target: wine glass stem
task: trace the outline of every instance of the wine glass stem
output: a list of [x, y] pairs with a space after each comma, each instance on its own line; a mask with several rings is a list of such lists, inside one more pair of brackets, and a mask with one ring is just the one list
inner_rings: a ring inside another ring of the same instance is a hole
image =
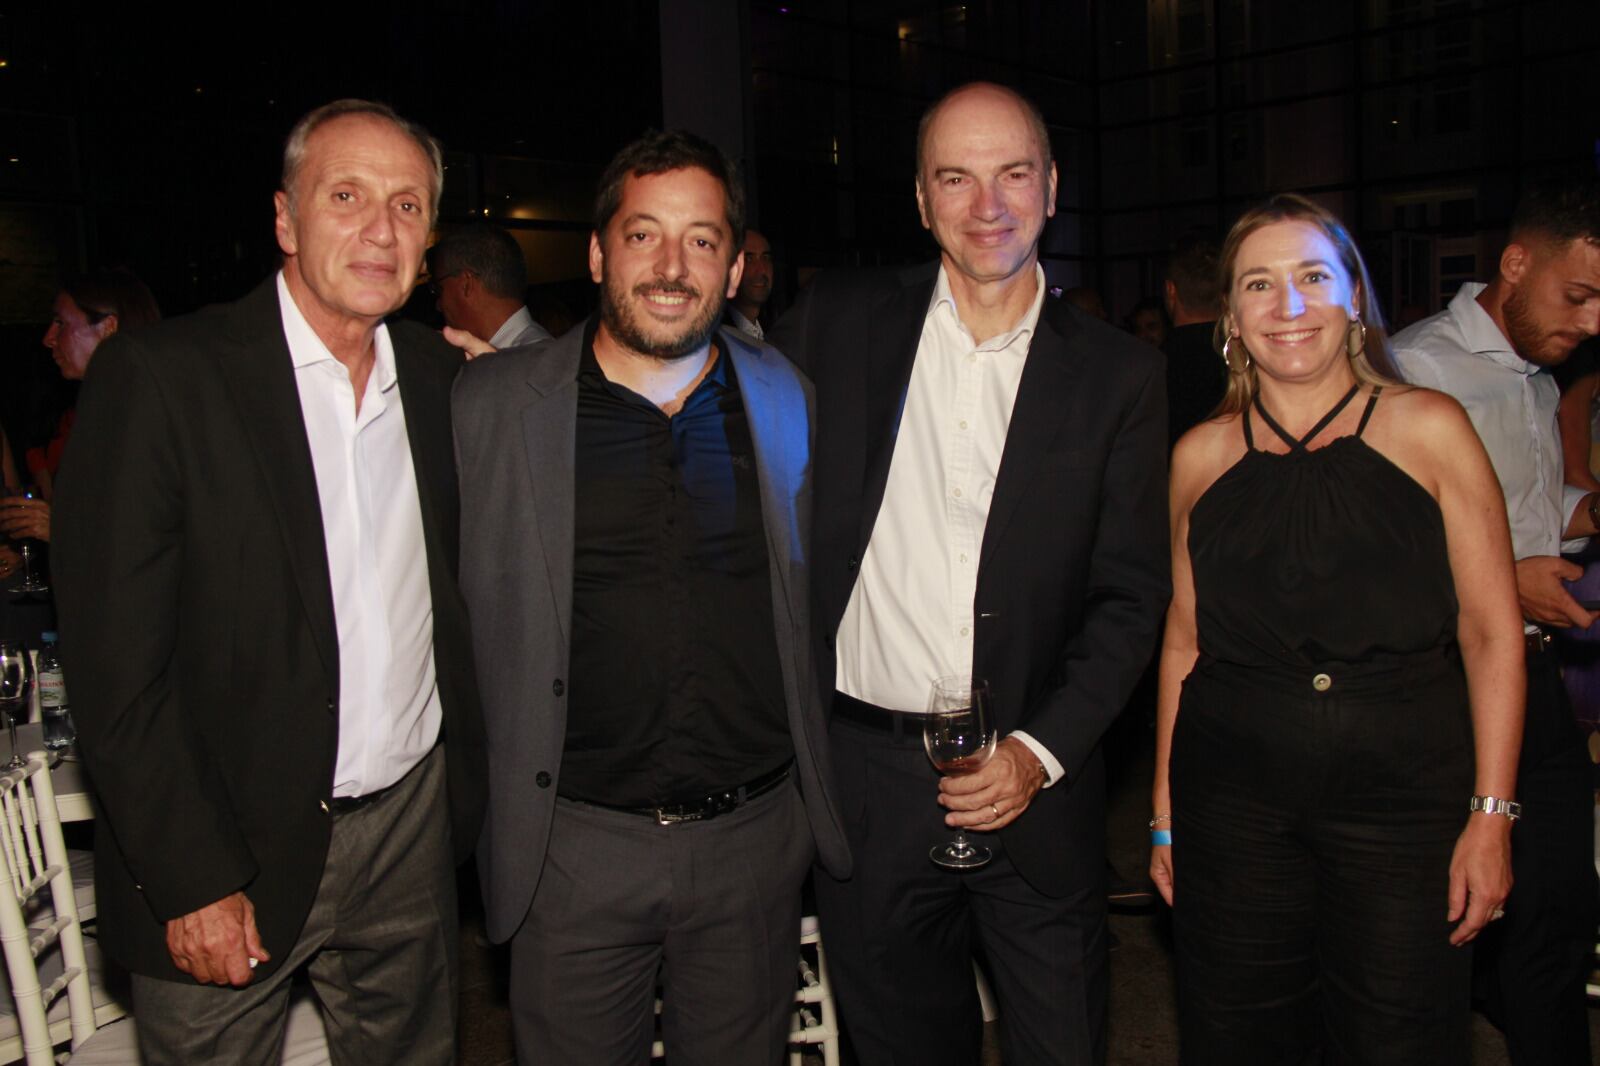
[[9, 763], [13, 766], [21, 763], [21, 755], [18, 749], [18, 738], [17, 733], [16, 712], [14, 708], [8, 707], [5, 712], [12, 755]]

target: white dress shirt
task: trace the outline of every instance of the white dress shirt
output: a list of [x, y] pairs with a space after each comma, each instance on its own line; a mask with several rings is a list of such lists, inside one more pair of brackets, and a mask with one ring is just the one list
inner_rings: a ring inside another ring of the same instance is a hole
[[[1045, 295], [1044, 271], [1035, 267], [1036, 294], [1030, 307], [1010, 330], [979, 344], [960, 320], [945, 270], [941, 265], [915, 357], [880, 510], [836, 637], [838, 690], [870, 704], [903, 712], [926, 712], [932, 682], [941, 676], [970, 675], [973, 667], [973, 627], [979, 553], [1017, 391]], [[1038, 756], [1052, 785], [1065, 771], [1049, 751], [1025, 732], [1011, 732]], [[989, 678], [990, 684], [1005, 684], [1005, 678]]]
[[433, 617], [419, 499], [389, 333], [381, 324], [374, 335], [375, 362], [358, 412], [349, 373], [308, 325], [280, 273], [277, 281], [282, 322], [289, 347], [318, 489], [339, 647], [339, 741], [332, 794], [337, 797], [359, 796], [394, 784], [429, 752], [438, 737], [441, 715], [433, 652]]
[[764, 340], [764, 330], [758, 321], [748, 318], [730, 303], [727, 307], [728, 313], [736, 327], [751, 336], [759, 340]]
[[1515, 559], [1581, 551], [1588, 538], [1564, 540], [1562, 534], [1587, 492], [1566, 485], [1557, 417], [1560, 390], [1551, 373], [1521, 358], [1476, 298], [1486, 285], [1467, 282], [1443, 312], [1410, 326], [1392, 339], [1397, 364], [1408, 381], [1450, 394], [1464, 406], [1490, 457], [1505, 498]]
[[533, 343], [550, 338], [551, 334], [532, 319], [529, 309], [524, 304], [504, 321], [489, 340], [490, 347], [498, 350]]

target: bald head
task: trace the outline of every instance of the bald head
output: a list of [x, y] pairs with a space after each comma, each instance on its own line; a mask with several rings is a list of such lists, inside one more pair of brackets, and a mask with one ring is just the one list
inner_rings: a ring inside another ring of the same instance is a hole
[[1053, 161], [1048, 129], [1042, 114], [1032, 102], [1008, 87], [988, 82], [971, 82], [949, 91], [926, 110], [920, 119], [917, 138], [917, 179], [920, 184], [926, 172], [928, 157], [927, 148], [934, 125], [943, 119], [959, 120], [995, 114], [995, 108], [1019, 114], [1028, 127], [1037, 148], [1042, 170], [1047, 170]]

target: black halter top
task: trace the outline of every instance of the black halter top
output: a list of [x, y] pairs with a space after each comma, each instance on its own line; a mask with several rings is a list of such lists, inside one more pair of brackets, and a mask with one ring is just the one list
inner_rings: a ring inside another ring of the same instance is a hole
[[1207, 489], [1191, 510], [1188, 544], [1194, 578], [1199, 648], [1203, 654], [1219, 661], [1249, 665], [1298, 667], [1333, 662], [1388, 662], [1449, 645], [1455, 638], [1457, 603], [1448, 559], [1442, 512], [1429, 492], [1361, 438], [1382, 390], [1375, 387], [1355, 432], [1313, 449], [1308, 446], [1360, 392], [1358, 383], [1306, 435], [1296, 439], [1284, 430], [1255, 398], [1254, 407], [1264, 424], [1289, 445], [1286, 454], [1256, 449], [1248, 409], [1241, 415], [1247, 453]]

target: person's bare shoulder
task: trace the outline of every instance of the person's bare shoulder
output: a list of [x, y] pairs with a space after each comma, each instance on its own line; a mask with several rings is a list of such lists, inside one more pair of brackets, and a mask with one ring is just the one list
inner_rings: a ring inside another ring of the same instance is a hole
[[1245, 450], [1239, 414], [1225, 414], [1200, 423], [1184, 434], [1176, 444], [1171, 459], [1171, 498], [1174, 514], [1185, 513], [1213, 482], [1242, 458]]
[[1426, 387], [1406, 386], [1385, 389], [1371, 428], [1367, 434], [1371, 444], [1437, 498], [1441, 480], [1448, 480], [1461, 466], [1465, 455], [1483, 455], [1483, 446], [1469, 417], [1460, 403], [1450, 395]]

